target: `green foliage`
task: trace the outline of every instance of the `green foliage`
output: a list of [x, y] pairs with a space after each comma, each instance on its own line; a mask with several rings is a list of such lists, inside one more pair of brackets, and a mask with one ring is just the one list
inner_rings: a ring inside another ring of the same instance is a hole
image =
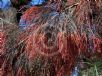
[[88, 66], [87, 68], [81, 71], [80, 72], [80, 76], [102, 76], [102, 60], [96, 59], [98, 58], [93, 58], [92, 61], [88, 61], [84, 62], [83, 63]]

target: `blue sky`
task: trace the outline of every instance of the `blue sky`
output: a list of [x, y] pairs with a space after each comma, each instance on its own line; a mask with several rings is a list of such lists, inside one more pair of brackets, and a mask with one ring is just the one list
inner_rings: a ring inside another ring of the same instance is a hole
[[9, 7], [11, 3], [10, 4], [10, 0], [0, 0], [0, 7], [1, 9], [5, 9]]
[[[0, 0], [0, 8], [4, 9], [9, 7], [11, 3], [10, 4], [10, 0]], [[32, 6], [40, 4], [41, 4], [46, 0], [31, 0], [30, 4], [29, 2], [28, 4]]]
[[31, 0], [30, 5], [33, 5], [31, 6], [41, 4], [46, 0]]

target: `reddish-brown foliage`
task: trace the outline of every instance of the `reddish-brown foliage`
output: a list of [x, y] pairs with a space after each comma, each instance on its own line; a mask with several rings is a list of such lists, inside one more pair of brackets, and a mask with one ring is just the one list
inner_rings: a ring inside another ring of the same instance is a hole
[[5, 51], [3, 51], [4, 49], [5, 39], [4, 32], [2, 31], [0, 31], [0, 55], [3, 55], [1, 54]]
[[[91, 56], [95, 55], [99, 57], [101, 57], [102, 55], [102, 40], [100, 36], [99, 38], [96, 28], [97, 24], [92, 20], [94, 20], [93, 16], [95, 15], [95, 19], [96, 17], [97, 19], [99, 6], [98, 7], [99, 1], [97, 0], [80, 0], [80, 1], [75, 10], [73, 14], [74, 21], [71, 17], [70, 13], [66, 13], [66, 11], [61, 11], [49, 5], [44, 6], [40, 7], [32, 7], [27, 10], [22, 17], [22, 18], [26, 20], [28, 26], [19, 36], [17, 40], [18, 42], [18, 44], [15, 52], [15, 49], [12, 50], [14, 50], [13, 55], [11, 53], [9, 54], [13, 56], [11, 57], [7, 57], [7, 59], [5, 63], [3, 64], [7, 64], [3, 67], [3, 72], [1, 67], [0, 72], [1, 74], [4, 73], [5, 73], [9, 76], [33, 76], [31, 75], [38, 76], [64, 76], [70, 76], [73, 69], [76, 66], [78, 59], [81, 56], [91, 57]], [[72, 3], [68, 5], [71, 5], [73, 4], [73, 0], [71, 1]], [[62, 0], [54, 0], [60, 2]], [[55, 5], [56, 5], [57, 2], [54, 4]], [[12, 74], [9, 75], [9, 72], [10, 73]], [[59, 6], [56, 6], [57, 7], [59, 8]], [[70, 0], [66, 0], [68, 1]]]

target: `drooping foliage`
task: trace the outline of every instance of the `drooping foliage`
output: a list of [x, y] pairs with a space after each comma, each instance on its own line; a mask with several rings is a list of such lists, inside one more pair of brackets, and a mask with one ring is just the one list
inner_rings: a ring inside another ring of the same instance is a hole
[[[12, 47], [12, 49], [6, 48], [5, 53], [6, 55], [5, 59], [2, 64], [1, 67], [2, 76], [7, 76], [5, 75], [12, 76], [70, 76], [74, 67], [76, 67], [80, 59], [87, 58], [91, 59], [91, 57], [96, 56], [100, 58], [102, 57], [102, 40], [100, 32], [99, 34], [99, 29], [96, 28], [102, 25], [98, 21], [94, 21], [98, 18], [102, 19], [99, 16], [99, 11], [101, 6], [99, 6], [99, 0], [82, 0], [78, 1], [77, 5], [73, 6], [73, 4], [74, 0], [71, 1], [73, 2], [70, 4], [67, 3], [71, 0], [67, 0], [67, 2], [66, 7], [63, 3], [63, 1], [59, 0], [50, 0], [46, 5], [38, 7], [39, 6], [34, 6], [28, 9], [24, 12], [22, 16], [19, 24], [20, 24], [22, 30], [18, 31], [20, 32], [19, 36], [17, 36], [15, 41], [16, 41], [15, 45], [11, 45], [11, 42], [9, 47]], [[75, 8], [74, 12], [71, 14], [68, 7]], [[10, 30], [9, 29], [9, 34], [11, 31], [14, 36], [15, 32], [14, 33]], [[9, 39], [8, 33], [5, 34], [7, 35]], [[15, 28], [11, 29], [14, 30], [14, 29]]]

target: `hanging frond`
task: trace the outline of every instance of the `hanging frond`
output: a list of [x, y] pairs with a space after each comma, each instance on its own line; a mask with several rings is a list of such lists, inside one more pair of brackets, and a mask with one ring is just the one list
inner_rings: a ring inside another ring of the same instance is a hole
[[[98, 4], [99, 0], [80, 0], [78, 4], [77, 4], [74, 12], [72, 13], [73, 15], [70, 14], [69, 9], [67, 11], [61, 3], [61, 0], [50, 0], [46, 5], [42, 6], [34, 6], [26, 10], [21, 17], [20, 24], [20, 30], [19, 32], [16, 26], [11, 27], [11, 23], [9, 27], [4, 28], [6, 32], [5, 34], [6, 38], [5, 52], [6, 56], [4, 60], [3, 61], [2, 65], [0, 65], [0, 72], [5, 76], [5, 75], [16, 76], [70, 76], [74, 67], [78, 64], [77, 62], [84, 57], [89, 58], [90, 58], [95, 55], [96, 56], [100, 58], [102, 57], [102, 39], [96, 29], [98, 25], [97, 23], [94, 23], [94, 18], [95, 20], [98, 16], [99, 7]], [[69, 5], [73, 5], [74, 0], [71, 1], [73, 2]], [[17, 34], [17, 35], [14, 34], [18, 33]], [[1, 59], [0, 62], [1, 64]]]

